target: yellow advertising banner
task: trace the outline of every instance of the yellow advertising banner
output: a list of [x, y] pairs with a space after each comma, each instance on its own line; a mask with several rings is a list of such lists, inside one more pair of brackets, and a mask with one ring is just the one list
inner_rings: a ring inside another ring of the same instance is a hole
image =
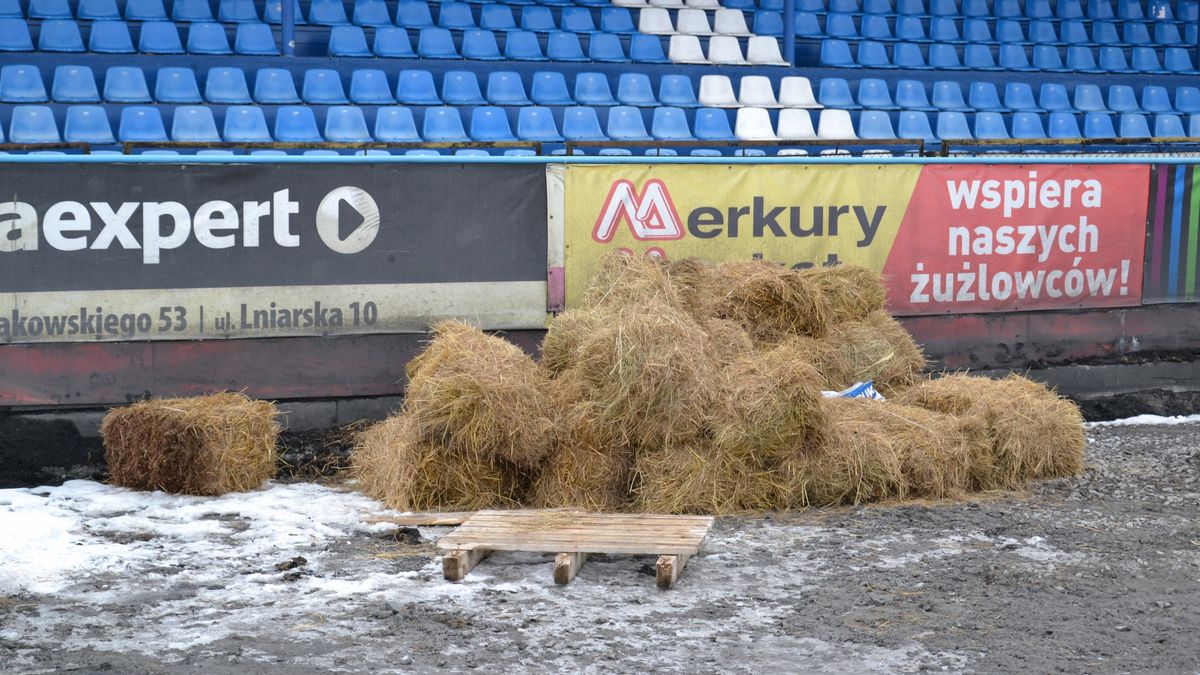
[[696, 257], [712, 261], [761, 259], [797, 267], [848, 262], [882, 272], [922, 167], [914, 165], [570, 165], [566, 166], [564, 240], [567, 307], [576, 306], [602, 255], [619, 248], [633, 253], [661, 255], [669, 259]]

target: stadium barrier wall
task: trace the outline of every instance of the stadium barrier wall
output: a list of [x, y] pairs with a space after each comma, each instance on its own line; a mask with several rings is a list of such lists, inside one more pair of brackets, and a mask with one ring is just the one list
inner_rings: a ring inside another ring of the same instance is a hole
[[599, 257], [615, 248], [713, 259], [756, 258], [797, 266], [850, 262], [877, 269], [889, 277], [890, 306], [943, 368], [1021, 368], [1079, 362], [1116, 363], [1140, 354], [1193, 355], [1200, 330], [1200, 305], [1195, 304], [1198, 205], [1191, 162], [1119, 160], [772, 158], [410, 158], [26, 157], [0, 160], [0, 299], [0, 408], [102, 407], [149, 395], [195, 394], [234, 388], [261, 397], [290, 400], [397, 396], [404, 388], [403, 364], [420, 349], [426, 327], [439, 318], [459, 318], [500, 331], [532, 353], [549, 313], [572, 305]]

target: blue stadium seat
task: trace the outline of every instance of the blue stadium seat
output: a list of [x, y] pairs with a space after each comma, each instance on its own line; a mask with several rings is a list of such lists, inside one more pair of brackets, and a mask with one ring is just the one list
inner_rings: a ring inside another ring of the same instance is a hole
[[658, 98], [661, 104], [677, 107], [695, 107], [699, 105], [690, 77], [678, 74], [665, 74], [660, 78]]
[[630, 37], [629, 56], [630, 60], [641, 63], [670, 63], [663, 49], [661, 39], [657, 35], [635, 34]]
[[973, 109], [965, 101], [958, 80], [943, 80], [935, 82], [933, 86], [931, 99], [933, 106], [942, 111], [956, 111], [965, 112]]
[[411, 28], [419, 28], [430, 27], [434, 25], [428, 4], [423, 0], [401, 0], [397, 3], [396, 26]]
[[1141, 112], [1141, 109], [1137, 101], [1135, 92], [1132, 87], [1125, 85], [1110, 85], [1108, 92], [1108, 110], [1118, 113], [1130, 113]]
[[1051, 22], [1043, 20], [1034, 20], [1029, 22], [1028, 29], [1028, 35], [1029, 41], [1035, 44], [1050, 45], [1060, 44], [1059, 36], [1054, 26]]
[[555, 71], [538, 71], [533, 74], [531, 79], [530, 96], [534, 104], [545, 106], [569, 106], [574, 105], [574, 101], [569, 92], [563, 73]]
[[932, 111], [936, 109], [929, 103], [924, 83], [917, 80], [906, 79], [897, 81], [895, 98], [897, 105], [906, 110], [923, 111]]
[[1094, 20], [1112, 19], [1116, 16], [1112, 7], [1111, 0], [1087, 0], [1087, 17]]
[[929, 37], [933, 42], [961, 43], [963, 40], [959, 32], [957, 24], [954, 19], [946, 17], [935, 17], [930, 19], [929, 28]]
[[324, 128], [324, 137], [327, 142], [367, 142], [373, 140], [368, 130], [366, 121], [361, 108], [354, 106], [333, 106], [327, 110]]
[[1099, 111], [1106, 112], [1108, 109], [1104, 102], [1100, 88], [1094, 84], [1080, 84], [1075, 86], [1073, 104], [1075, 109], [1082, 112], [1092, 112]]
[[1177, 20], [1187, 23], [1193, 23], [1200, 19], [1200, 3], [1190, 0], [1186, 0], [1183, 2], [1179, 3], [1176, 15]]
[[1122, 138], [1149, 138], [1153, 135], [1150, 130], [1148, 123], [1144, 115], [1133, 113], [1120, 114], [1119, 125], [1119, 133]]
[[255, 149], [247, 153], [251, 156], [287, 156], [288, 152], [283, 150], [265, 149]]
[[966, 42], [976, 44], [992, 44], [997, 42], [992, 33], [987, 20], [980, 18], [973, 18], [971, 19], [966, 19], [963, 24], [963, 38]]
[[1190, 115], [1200, 113], [1200, 88], [1193, 86], [1180, 86], [1176, 88], [1174, 102], [1176, 109], [1181, 113]]
[[1082, 138], [1082, 133], [1079, 128], [1076, 114], [1063, 112], [1049, 113], [1048, 132], [1049, 138], [1060, 139], [1069, 139]]
[[142, 23], [138, 46], [138, 51], [143, 53], [164, 54], [183, 54], [184, 50], [175, 23], [170, 21], [148, 21]]
[[929, 63], [931, 67], [941, 70], [961, 70], [966, 68], [959, 59], [958, 51], [955, 45], [942, 43], [932, 43], [929, 48]]
[[77, 18], [81, 20], [118, 20], [122, 18], [119, 11], [115, 0], [80, 0], [77, 7]]
[[[555, 31], [548, 34], [547, 41], [546, 55], [550, 60], [559, 61], [585, 61], [589, 59], [584, 53], [578, 36], [574, 33]], [[595, 34], [592, 38], [594, 43]]]
[[1115, 138], [1117, 135], [1113, 125], [1111, 116], [1107, 113], [1093, 112], [1085, 113], [1084, 122], [1084, 134], [1086, 138], [1101, 138], [1106, 139]]
[[1132, 68], [1142, 73], [1160, 74], [1164, 74], [1168, 72], [1160, 63], [1155, 49], [1151, 47], [1134, 47], [1132, 51]]
[[165, 67], [159, 69], [155, 77], [154, 101], [161, 103], [183, 104], [200, 103], [202, 99], [193, 68], [175, 67]]
[[474, 72], [470, 71], [447, 71], [443, 77], [442, 91], [441, 98], [446, 104], [458, 106], [471, 105], [486, 105], [478, 80]]
[[1193, 75], [1200, 74], [1195, 68], [1190, 54], [1187, 49], [1178, 47], [1169, 47], [1164, 50], [1164, 68], [1170, 72], [1176, 74]]
[[958, 16], [960, 13], [958, 6], [957, 0], [929, 0], [929, 14], [932, 16]]
[[981, 44], [967, 44], [964, 48], [964, 64], [968, 69], [975, 70], [1001, 70], [1002, 68], [996, 64], [991, 50], [989, 46]]
[[1052, 112], [1060, 111], [1065, 112], [1075, 112], [1076, 110], [1070, 102], [1065, 86], [1059, 83], [1044, 83], [1040, 86], [1038, 101], [1042, 109]]
[[1085, 17], [1083, 8], [1079, 0], [1057, 0], [1055, 15], [1061, 19], [1081, 19]]
[[[283, 0], [266, 0], [263, 12], [263, 21], [269, 24], [280, 24], [282, 16], [282, 8]], [[299, 0], [294, 0], [293, 2], [295, 23], [298, 25], [307, 23], [304, 15], [300, 6]]]
[[1174, 113], [1175, 109], [1171, 104], [1169, 95], [1167, 90], [1164, 86], [1148, 85], [1142, 89], [1141, 104], [1141, 109], [1149, 113], [1161, 114], [1164, 113]]
[[1047, 72], [1070, 72], [1062, 61], [1058, 48], [1052, 45], [1038, 44], [1033, 47], [1033, 65], [1036, 69]]
[[574, 92], [574, 99], [580, 106], [611, 106], [617, 103], [612, 94], [607, 78], [603, 73], [589, 72], [585, 72], [576, 74]]
[[303, 106], [282, 106], [276, 112], [273, 136], [277, 142], [320, 142], [324, 140], [319, 131], [312, 108]]
[[393, 25], [385, 0], [355, 0], [351, 21], [354, 25], [376, 27]]
[[[881, 15], [869, 14], [862, 16], [860, 31], [864, 39], [883, 41], [888, 42], [896, 39], [886, 17]], [[764, 33], [754, 29], [755, 34], [765, 34], [782, 35], [782, 30], [778, 33], [768, 32]], [[771, 13], [758, 12], [755, 16], [756, 25], [760, 14], [775, 14]], [[782, 23], [780, 19], [780, 28], [782, 28]], [[775, 22], [770, 22], [773, 27]]]
[[530, 31], [544, 32], [557, 31], [558, 27], [548, 6], [527, 6], [522, 9], [521, 16], [520, 29]]
[[98, 102], [100, 98], [94, 75], [92, 70], [89, 66], [69, 65], [62, 65], [55, 68], [51, 92], [51, 96], [54, 101], [62, 103], [85, 103]]
[[1067, 21], [1063, 21], [1060, 25], [1061, 42], [1068, 45], [1081, 45], [1086, 46], [1091, 44], [1091, 40], [1087, 32], [1084, 22], [1079, 20], [1071, 20]]
[[438, 26], [450, 29], [460, 29], [475, 28], [476, 24], [469, 5], [465, 2], [450, 1], [439, 3]]
[[352, 72], [349, 93], [349, 100], [355, 104], [374, 105], [389, 105], [395, 103], [386, 75], [383, 70], [375, 69], [357, 69]]
[[876, 110], [864, 110], [859, 117], [859, 123], [858, 134], [860, 138], [875, 140], [892, 140], [897, 138], [891, 122], [891, 119], [887, 112]]
[[370, 57], [372, 54], [368, 46], [364, 30], [360, 26], [348, 25], [331, 26], [327, 50], [328, 55], [332, 57]]
[[1038, 105], [1035, 99], [1031, 85], [1025, 82], [1007, 82], [1005, 85], [1004, 106], [1010, 110], [1015, 111], [1024, 111], [1041, 112], [1045, 109]]
[[502, 60], [503, 56], [500, 52], [495, 34], [490, 30], [475, 28], [471, 28], [463, 31], [462, 48], [462, 54], [463, 58], [475, 60]]
[[443, 153], [436, 149], [412, 149], [404, 152], [404, 156], [439, 156]]
[[115, 139], [104, 108], [100, 106], [88, 105], [78, 105], [67, 108], [63, 129], [63, 139], [68, 142], [81, 142], [100, 145], [115, 143]]
[[413, 58], [417, 55], [413, 50], [411, 40], [406, 29], [399, 27], [381, 27], [376, 30], [372, 50], [375, 56], [393, 58]]
[[1025, 18], [1021, 10], [1018, 0], [994, 0], [993, 9], [993, 14], [999, 18]]
[[898, 131], [897, 136], [904, 139], [918, 139], [929, 143], [936, 142], [937, 138], [933, 133], [927, 114], [922, 111], [906, 110], [899, 113]]
[[824, 107], [837, 108], [849, 110], [858, 109], [862, 107], [854, 101], [848, 81], [842, 78], [830, 77], [825, 77], [820, 80], [817, 99]]
[[[1016, 139], [1043, 139], [1047, 137], [1043, 127], [1041, 117], [1038, 113], [1030, 112], [1018, 112], [1013, 114], [1012, 121], [1012, 137]], [[1062, 115], [1065, 113], [1054, 113], [1054, 115]]]
[[232, 53], [223, 25], [215, 22], [195, 22], [188, 27], [187, 52], [194, 54], [200, 54], [223, 55]]
[[621, 7], [605, 7], [600, 10], [600, 17], [599, 30], [603, 32], [614, 33], [627, 33], [631, 34], [637, 32], [632, 16], [628, 9]]
[[517, 140], [511, 130], [507, 115], [502, 107], [477, 107], [472, 111], [469, 135], [473, 140], [483, 142], [509, 142]]
[[454, 150], [454, 156], [483, 157], [488, 157], [492, 154], [484, 149], [478, 149], [460, 148]]
[[207, 0], [174, 0], [172, 4], [172, 12], [171, 17], [173, 21], [180, 22], [212, 22], [214, 18], [212, 14], [210, 6]]
[[421, 139], [417, 131], [411, 109], [401, 106], [391, 106], [378, 109], [376, 115], [374, 133], [376, 140], [383, 142], [419, 142]]
[[279, 55], [279, 50], [275, 41], [273, 33], [269, 25], [264, 23], [239, 23], [236, 28], [234, 44], [235, 53], [243, 55]]
[[74, 20], [64, 19], [42, 20], [38, 44], [38, 51], [55, 52], [83, 52], [85, 49], [81, 33], [78, 25]]
[[1066, 67], [1075, 72], [1096, 73], [1106, 72], [1096, 64], [1091, 48], [1083, 46], [1074, 45], [1067, 47], [1067, 52]]
[[1108, 46], [1104, 46], [1099, 49], [1099, 66], [1106, 71], [1112, 73], [1130, 73], [1135, 72], [1128, 64], [1122, 49], [1118, 47]]
[[261, 21], [253, 0], [220, 0], [218, 7], [217, 20], [224, 23], [256, 23]]
[[1024, 28], [1020, 22], [1014, 19], [1002, 19], [997, 21], [995, 30], [996, 40], [1003, 44], [1019, 45], [1029, 43]]
[[659, 104], [655, 98], [652, 86], [648, 76], [642, 73], [623, 73], [619, 75], [616, 100], [624, 105], [640, 107], [654, 107]]
[[416, 69], [400, 70], [397, 81], [396, 98], [399, 103], [407, 105], [441, 105], [442, 102], [437, 93], [432, 75], [429, 71]]
[[710, 108], [704, 107], [696, 111], [694, 122], [694, 134], [699, 140], [720, 141], [731, 141], [735, 139], [728, 115], [725, 110], [717, 108]]
[[1123, 42], [1129, 45], [1136, 46], [1146, 45], [1152, 42], [1148, 29], [1144, 23], [1124, 21], [1122, 31]]
[[454, 59], [461, 58], [454, 44], [453, 38], [449, 30], [441, 27], [422, 27], [419, 33], [416, 53], [422, 58], [441, 59]]
[[304, 75], [301, 97], [305, 103], [331, 105], [348, 103], [338, 71], [333, 69], [308, 69]]
[[103, 99], [108, 102], [129, 103], [147, 103], [151, 101], [149, 89], [143, 72], [140, 68], [115, 66], [107, 69], [103, 89]]
[[67, 0], [28, 0], [27, 16], [30, 18], [47, 19], [67, 19], [74, 18]]
[[[299, 104], [300, 100], [292, 74], [288, 70], [277, 68], [261, 68], [256, 72], [254, 91], [254, 100], [262, 104]], [[240, 86], [235, 80], [232, 95], [237, 96], [242, 96], [241, 90], [245, 85], [245, 79], [243, 74]], [[213, 103], [212, 94], [213, 81], [211, 70], [207, 87], [206, 100]], [[223, 89], [228, 85], [222, 82]]]
[[970, 17], [991, 17], [992, 13], [987, 0], [963, 0], [961, 9], [963, 16]]
[[135, 51], [128, 26], [125, 21], [115, 20], [93, 21], [91, 28], [88, 45], [88, 51], [95, 53], [131, 53]]
[[558, 131], [553, 115], [549, 108], [537, 106], [523, 106], [518, 111], [518, 116], [516, 132], [517, 137], [524, 140], [547, 142], [560, 142], [564, 139]]
[[170, 136], [172, 141], [191, 142], [217, 142], [221, 141], [212, 112], [208, 107], [195, 105], [177, 106], [174, 111]]
[[9, 132], [9, 141], [13, 143], [47, 143], [60, 142], [59, 132], [51, 108], [47, 106], [29, 105], [20, 105], [12, 107]]
[[575, 141], [597, 141], [608, 140], [601, 128], [594, 108], [583, 106], [566, 107], [563, 111], [562, 134], [566, 140]]
[[302, 152], [302, 156], [342, 156], [339, 152], [335, 150], [309, 149]]
[[530, 31], [511, 31], [506, 34], [504, 52], [505, 58], [512, 60], [537, 61], [547, 60], [542, 51], [537, 35]]
[[[495, 31], [504, 31], [516, 29], [515, 19], [511, 9], [508, 5], [500, 4], [483, 4], [481, 8], [479, 27]], [[590, 11], [583, 9], [587, 14], [590, 20]]]
[[45, 102], [47, 98], [47, 93], [38, 68], [32, 65], [8, 65], [0, 68], [0, 102], [15, 103]]
[[349, 23], [342, 0], [312, 0], [309, 7], [308, 21], [313, 24], [322, 25], [341, 25]]
[[892, 100], [886, 81], [876, 78], [864, 78], [859, 81], [857, 93], [857, 102], [865, 108], [880, 110], [896, 110], [900, 108]]
[[129, 141], [155, 142], [168, 140], [164, 124], [158, 106], [128, 106], [121, 111], [117, 134], [118, 141]]
[[[896, 13], [892, 0], [864, 0], [862, 10], [864, 14], [873, 15], [892, 15]], [[767, 0], [760, 0], [759, 7], [782, 10], [783, 9], [781, 0], [774, 2]], [[803, 3], [797, 2], [797, 11], [805, 11], [800, 9], [799, 5]], [[774, 5], [768, 8], [768, 4]]]
[[835, 39], [826, 39], [821, 41], [820, 52], [820, 64], [824, 66], [833, 67], [856, 68], [861, 67], [854, 59], [848, 41]]
[[[777, 37], [783, 36], [783, 28], [782, 13], [773, 11], [754, 11], [751, 23], [751, 28], [752, 32], [758, 35], [767, 35]], [[864, 17], [864, 29], [866, 25], [865, 18], [877, 18], [881, 19], [884, 17]], [[888, 35], [890, 37], [891, 33], [889, 28]]]
[[856, 61], [862, 66], [866, 68], [870, 68], [889, 69], [894, 67], [889, 57], [884, 43], [871, 40], [861, 40], [858, 44]]
[[1188, 131], [1188, 136], [1194, 138], [1200, 137], [1200, 115], [1192, 114], [1194, 115], [1189, 116]]
[[659, 140], [689, 141], [695, 139], [689, 128], [686, 114], [683, 109], [669, 106], [661, 106], [654, 109], [650, 132], [652, 137]]
[[859, 14], [861, 9], [859, 5], [859, 0], [828, 0], [828, 5], [827, 7], [828, 13]]
[[608, 137], [614, 140], [641, 141], [651, 139], [645, 128], [644, 122], [640, 111], [636, 108], [628, 106], [614, 106], [608, 110], [608, 119], [606, 132]]
[[895, 31], [896, 39], [909, 42], [926, 42], [929, 40], [922, 21], [919, 17], [909, 16], [901, 16], [896, 19]]
[[124, 6], [124, 18], [129, 21], [164, 21], [168, 19], [162, 0], [126, 0]]
[[969, 88], [968, 102], [971, 108], [981, 112], [1005, 112], [1009, 109], [1001, 103], [998, 90], [995, 83], [975, 81], [970, 83]]
[[489, 74], [486, 95], [488, 101], [497, 106], [505, 105], [514, 106], [528, 105], [532, 102], [527, 97], [521, 77], [516, 71], [494, 71]]
[[1092, 24], [1092, 42], [1101, 45], [1121, 45], [1122, 39], [1118, 33], [1114, 23], [1105, 21], [1097, 21]]
[[[1008, 139], [1009, 135], [1002, 116], [998, 113], [992, 112], [980, 112], [975, 115], [974, 134], [975, 138], [982, 140], [1001, 140]], [[1023, 115], [1030, 115], [1030, 113], [1017, 113]]]
[[832, 12], [826, 15], [825, 31], [825, 35], [832, 38], [849, 39], [857, 39], [859, 35], [858, 29], [854, 21], [854, 17], [848, 14]]
[[210, 68], [204, 79], [204, 100], [210, 103], [250, 103], [250, 87], [246, 83], [246, 73], [239, 68], [231, 67], [221, 67], [219, 68]]
[[795, 34], [800, 37], [819, 38], [823, 36], [823, 31], [818, 21], [816, 14], [804, 12], [800, 12], [795, 15], [793, 30]]
[[1154, 137], [1159, 138], [1177, 138], [1186, 136], [1180, 117], [1173, 114], [1160, 114], [1155, 117]]
[[470, 140], [464, 129], [458, 109], [453, 107], [430, 107], [425, 112], [422, 135], [425, 140], [431, 142], [466, 142]]
[[592, 14], [591, 10], [584, 7], [572, 6], [574, 7], [564, 7], [561, 11], [560, 22], [562, 30], [579, 33], [589, 33], [597, 30]]
[[603, 62], [626, 62], [630, 59], [625, 55], [620, 37], [614, 34], [606, 33], [594, 33], [589, 36], [588, 58], [594, 61]]
[[273, 140], [268, 129], [262, 107], [255, 105], [236, 105], [226, 108], [223, 129], [223, 136], [226, 141], [233, 142], [269, 142]]
[[944, 111], [938, 113], [937, 120], [937, 136], [942, 140], [959, 140], [972, 138], [966, 117], [962, 112]]

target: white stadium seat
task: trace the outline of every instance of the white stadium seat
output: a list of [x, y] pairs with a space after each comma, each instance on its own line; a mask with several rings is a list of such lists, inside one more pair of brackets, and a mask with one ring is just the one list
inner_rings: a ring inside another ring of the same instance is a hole
[[717, 35], [709, 38], [708, 59], [710, 63], [721, 65], [748, 65], [742, 51], [737, 37]]
[[807, 150], [802, 148], [783, 148], [778, 150], [777, 156], [808, 156], [809, 154]]
[[651, 7], [641, 9], [638, 24], [638, 32], [645, 34], [659, 34], [668, 35], [676, 32], [672, 24], [668, 10], [663, 8]]
[[684, 6], [683, 0], [649, 0], [650, 6], [669, 8], [679, 8]]
[[704, 64], [709, 62], [704, 56], [698, 36], [686, 35], [675, 34], [670, 37], [668, 57], [674, 63]]
[[787, 108], [780, 111], [777, 128], [779, 137], [784, 140], [810, 140], [818, 137], [812, 123], [810, 114], [808, 110], [796, 108]]
[[718, 9], [715, 13], [713, 26], [716, 33], [720, 34], [740, 36], [747, 36], [752, 34], [747, 25], [743, 12], [735, 9]]
[[783, 106], [789, 108], [799, 108], [818, 109], [824, 107], [816, 99], [809, 78], [801, 76], [789, 76], [781, 79], [780, 84], [779, 102]]
[[749, 106], [767, 108], [776, 108], [780, 107], [775, 95], [772, 84], [769, 78], [765, 76], [747, 76], [740, 78], [738, 100], [742, 106]]
[[739, 107], [730, 78], [723, 75], [703, 75], [700, 81], [698, 102], [703, 106], [708, 107], [730, 108]]
[[771, 141], [778, 140], [770, 119], [769, 113], [766, 109], [749, 107], [738, 109], [735, 124], [735, 135], [739, 140], [762, 141]]
[[721, 7], [719, 0], [685, 0], [686, 7], [699, 9], [712, 10], [720, 9]]
[[753, 65], [790, 65], [783, 58], [780, 50], [779, 43], [774, 37], [766, 36], [753, 36], [748, 39], [747, 60]]
[[841, 109], [823, 109], [820, 114], [817, 132], [818, 138], [832, 140], [852, 140], [857, 139], [849, 112]]
[[709, 35], [713, 34], [713, 30], [709, 23], [707, 12], [699, 9], [681, 9], [677, 11], [676, 22], [676, 32], [697, 35]]
[[614, 6], [630, 8], [632, 9], [643, 8], [647, 6], [646, 0], [611, 0]]

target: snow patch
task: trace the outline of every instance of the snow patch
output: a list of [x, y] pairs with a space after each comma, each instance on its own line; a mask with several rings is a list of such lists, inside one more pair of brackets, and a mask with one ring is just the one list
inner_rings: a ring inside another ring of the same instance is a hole
[[1168, 426], [1200, 422], [1200, 414], [1181, 416], [1164, 416], [1149, 414], [1144, 414], [1115, 420], [1084, 423], [1085, 428], [1109, 427], [1118, 426]]

